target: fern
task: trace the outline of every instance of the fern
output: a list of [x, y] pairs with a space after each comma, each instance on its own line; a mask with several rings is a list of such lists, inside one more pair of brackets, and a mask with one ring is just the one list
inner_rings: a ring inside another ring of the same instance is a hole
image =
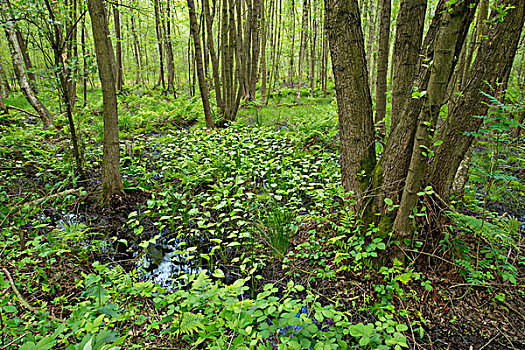
[[189, 312], [185, 312], [180, 315], [179, 322], [176, 329], [174, 334], [177, 336], [181, 335], [197, 333], [199, 329], [204, 329], [205, 325], [206, 317], [200, 313], [196, 314]]
[[475, 234], [479, 234], [483, 237], [493, 242], [511, 243], [511, 238], [505, 230], [498, 226], [481, 220], [472, 216], [469, 216], [457, 213], [450, 212], [449, 214], [453, 220], [455, 224], [464, 229], [473, 231]]

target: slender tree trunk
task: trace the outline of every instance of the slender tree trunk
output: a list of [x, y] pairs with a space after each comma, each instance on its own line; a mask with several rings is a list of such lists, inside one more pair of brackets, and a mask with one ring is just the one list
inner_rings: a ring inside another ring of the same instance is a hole
[[293, 87], [293, 80], [295, 72], [294, 69], [294, 58], [295, 50], [294, 52], [295, 36], [295, 0], [291, 0], [291, 4], [290, 10], [291, 8], [290, 18], [291, 22], [290, 35], [290, 40], [291, 42], [290, 47], [289, 66], [288, 81], [288, 85], [289, 87]]
[[[267, 32], [266, 27], [265, 0], [260, 0], [261, 4], [260, 9], [261, 23], [260, 27], [261, 39], [261, 51], [260, 55], [261, 59], [261, 66], [260, 70], [261, 80], [261, 104], [265, 105], [267, 78], [266, 55]], [[272, 0], [271, 6], [273, 9], [274, 3]]]
[[391, 0], [381, 0], [381, 8], [379, 24], [379, 34], [377, 74], [376, 83], [376, 109], [375, 121], [378, 122], [385, 118], [386, 110], [387, 75], [389, 55], [390, 26], [391, 8]]
[[9, 98], [9, 93], [11, 90], [3, 64], [1, 58], [0, 59], [0, 84], [2, 88], [2, 93], [4, 98]]
[[263, 0], [254, 0], [252, 9], [253, 11], [252, 28], [251, 35], [252, 39], [251, 68], [250, 76], [251, 76], [248, 96], [251, 101], [255, 101], [256, 86], [258, 79], [259, 64], [260, 48], [260, 33], [261, 23], [260, 18], [263, 11]]
[[195, 5], [193, 0], [188, 0], [189, 15], [190, 21], [190, 31], [193, 38], [194, 44], [196, 63], [197, 67], [196, 68], [198, 77], [199, 87], [203, 104], [206, 123], [208, 128], [213, 128], [215, 127], [213, 119], [212, 119], [210, 103], [209, 102], [209, 93], [207, 84], [205, 80], [203, 64], [203, 59], [201, 46], [201, 42], [199, 36], [199, 26], [197, 22], [196, 14], [195, 9]]
[[[31, 87], [27, 77], [19, 44], [16, 34], [12, 27], [9, 26], [8, 22], [4, 27], [12, 57], [14, 71], [23, 94], [27, 100], [34, 108], [42, 120], [44, 128], [54, 127], [53, 116], [38, 98]], [[4, 15], [8, 21], [11, 19], [9, 13], [3, 5]]]
[[23, 59], [24, 64], [26, 69], [26, 72], [29, 83], [35, 94], [38, 93], [35, 75], [33, 71], [34, 69], [31, 58], [30, 58], [25, 39], [23, 37], [20, 31], [15, 29], [15, 32], [18, 43]]
[[224, 102], [222, 97], [219, 64], [218, 58], [216, 54], [215, 49], [213, 38], [213, 20], [210, 11], [209, 0], [204, 0], [202, 2], [205, 15], [206, 23], [206, 28], [208, 39], [207, 43], [212, 65], [212, 71], [214, 83], [214, 86], [217, 104], [221, 111], [221, 114], [224, 114]]
[[312, 18], [312, 31], [311, 50], [310, 73], [310, 95], [313, 99], [314, 96], [315, 84], [315, 74], [316, 54], [317, 32], [318, 23], [317, 12], [317, 8], [318, 6], [317, 1], [314, 0], [313, 9], [314, 12]]
[[366, 58], [368, 66], [369, 78], [369, 84], [372, 95], [373, 93], [373, 86], [374, 66], [376, 38], [376, 26], [377, 22], [376, 9], [376, 0], [369, 0], [369, 22], [366, 51]]
[[[66, 114], [69, 126], [73, 153], [76, 163], [76, 173], [83, 177], [82, 162], [78, 145], [75, 123], [73, 117], [73, 103], [71, 97], [71, 86], [70, 82], [71, 76], [71, 71], [66, 64], [68, 38], [63, 36], [62, 32], [62, 28], [59, 21], [57, 21], [51, 4], [48, 0], [44, 0], [53, 29], [50, 36], [50, 42], [54, 55], [54, 62], [56, 70], [56, 74], [60, 84], [59, 91], [60, 91], [62, 100], [66, 109]], [[70, 32], [68, 29], [66, 33]]]
[[139, 38], [137, 34], [135, 22], [135, 14], [131, 6], [133, 4], [132, 0], [130, 0], [130, 14], [131, 28], [133, 36], [133, 40], [134, 44], [133, 44], [135, 56], [136, 66], [136, 76], [135, 85], [139, 84], [141, 77], [142, 66], [141, 61], [141, 54]]
[[165, 41], [166, 49], [167, 71], [167, 82], [168, 90], [173, 92], [174, 99], [176, 96], [176, 90], [174, 86], [174, 73], [175, 69], [174, 64], [174, 58], [172, 42], [171, 31], [171, 11], [170, 0], [166, 0], [166, 19], [165, 21], [166, 25], [165, 34], [166, 32]]
[[[162, 89], [165, 90], [166, 88], [164, 76], [164, 64], [162, 31], [161, 27], [160, 18], [160, 13], [159, 0], [154, 0], [155, 24], [157, 39], [159, 55], [159, 82], [157, 82], [157, 87], [159, 83], [162, 85]], [[200, 42], [199, 45], [200, 47]]]
[[338, 105], [340, 137], [342, 183], [346, 192], [352, 191], [357, 201], [355, 207], [358, 211], [366, 210], [364, 217], [370, 219], [370, 207], [367, 203], [366, 197], [369, 192], [376, 162], [372, 104], [369, 87], [363, 36], [360, 21], [360, 15], [357, 0], [326, 0], [325, 5], [325, 19], [326, 27], [329, 38]]
[[86, 56], [87, 58], [86, 49], [86, 44], [85, 31], [86, 33], [85, 24], [85, 16], [82, 21], [81, 36], [82, 55], [83, 63], [82, 81], [83, 97], [83, 106], [85, 107], [87, 104], [87, 74], [88, 76], [87, 69], [87, 61]]
[[115, 62], [114, 53], [109, 35], [108, 23], [105, 11], [103, 0], [88, 0], [88, 6], [92, 24], [92, 28], [98, 67], [103, 96], [103, 109], [104, 133], [102, 171], [102, 194], [106, 201], [110, 200], [110, 196], [116, 193], [120, 194], [124, 194], [121, 178], [119, 162], [120, 153], [119, 144], [118, 121], [117, 99], [115, 87], [115, 76], [114, 72]]
[[120, 2], [117, 0], [113, 7], [113, 11], [115, 30], [116, 42], [115, 46], [116, 68], [116, 90], [121, 92], [123, 84], [123, 71], [122, 48], [122, 42], [120, 20], [120, 12], [118, 8]]
[[298, 75], [296, 95], [295, 102], [299, 103], [301, 95], [302, 77], [303, 71], [303, 67], [304, 55], [306, 50], [307, 32], [306, 34], [309, 8], [309, 4], [308, 0], [303, 0], [303, 11], [302, 26], [300, 48], [298, 66]]

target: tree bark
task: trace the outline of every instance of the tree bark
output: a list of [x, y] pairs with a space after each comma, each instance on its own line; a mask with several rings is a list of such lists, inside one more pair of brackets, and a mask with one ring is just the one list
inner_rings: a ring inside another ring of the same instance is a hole
[[24, 64], [26, 69], [26, 72], [29, 83], [35, 94], [38, 93], [37, 88], [35, 75], [33, 71], [34, 69], [31, 58], [30, 58], [25, 39], [24, 39], [20, 30], [15, 30], [16, 37], [18, 42], [23, 59]]
[[200, 92], [203, 105], [206, 124], [208, 128], [213, 128], [215, 127], [213, 119], [211, 113], [211, 109], [209, 101], [209, 93], [206, 81], [205, 80], [203, 64], [203, 60], [200, 37], [199, 36], [199, 27], [197, 21], [195, 9], [195, 5], [193, 0], [188, 0], [189, 13], [190, 23], [190, 31], [193, 38], [195, 53], [196, 63], [196, 67]]
[[419, 57], [423, 33], [427, 3], [427, 0], [402, 0], [398, 16], [396, 22], [396, 35], [394, 45], [394, 51], [392, 57], [393, 82], [392, 99], [392, 106], [390, 130], [394, 130], [401, 116], [403, 105], [411, 98], [412, 88], [412, 84], [418, 70]]
[[[263, 105], [265, 104], [267, 81], [266, 53], [267, 34], [265, 8], [265, 0], [260, 0], [261, 3], [260, 18], [261, 23], [260, 28], [261, 28], [260, 32], [261, 38], [260, 62], [261, 68], [260, 66], [261, 84], [261, 104]], [[274, 3], [273, 1], [271, 7], [274, 8]]]
[[294, 57], [295, 53], [294, 49], [295, 39], [295, 0], [291, 0], [291, 4], [290, 10], [291, 8], [290, 18], [291, 22], [290, 35], [290, 39], [291, 43], [290, 47], [289, 64], [288, 81], [288, 85], [289, 87], [293, 87], [293, 79], [295, 74], [294, 67]]
[[306, 49], [307, 34], [306, 32], [308, 19], [309, 5], [308, 0], [303, 0], [303, 7], [302, 28], [300, 38], [300, 47], [298, 65], [298, 74], [297, 83], [295, 103], [299, 103], [301, 95], [302, 78], [303, 70], [303, 65], [304, 57]]
[[108, 23], [105, 11], [103, 0], [88, 0], [88, 6], [92, 24], [92, 29], [95, 46], [96, 55], [103, 96], [103, 109], [104, 131], [102, 173], [102, 194], [106, 201], [115, 193], [119, 194], [123, 193], [119, 163], [120, 154], [119, 143], [117, 98], [115, 87], [115, 77], [114, 70], [115, 62], [114, 53], [109, 35]]
[[11, 23], [11, 16], [9, 11], [2, 3], [2, 9], [7, 20], [6, 24], [4, 27], [12, 57], [14, 71], [23, 94], [27, 100], [37, 112], [42, 120], [44, 129], [54, 127], [53, 116], [40, 100], [38, 98], [31, 87], [29, 83], [23, 61], [22, 54], [16, 34], [13, 28], [8, 24]]
[[[401, 193], [404, 187], [408, 169], [411, 160], [415, 133], [418, 124], [418, 120], [423, 104], [424, 99], [408, 98], [399, 112], [403, 117], [399, 118], [395, 128], [391, 128], [381, 161], [381, 178], [376, 182], [381, 183], [381, 192], [376, 198], [376, 203], [382, 214], [382, 220], [387, 220], [389, 215], [394, 213], [388, 211], [384, 201], [385, 197], [391, 199], [394, 204], [399, 204]], [[429, 63], [433, 60], [435, 44], [442, 17], [447, 8], [446, 0], [440, 0], [436, 7], [435, 13], [426, 35], [420, 52], [421, 57], [419, 72], [416, 78], [412, 83], [420, 92], [426, 91], [430, 77], [431, 71]], [[458, 57], [474, 15], [475, 7], [463, 15], [460, 32], [456, 41], [454, 57]], [[385, 229], [390, 230], [391, 222]], [[455, 66], [456, 59], [452, 62]]]
[[[160, 11], [159, 0], [154, 0], [155, 24], [157, 39], [159, 55], [159, 82], [157, 82], [157, 85], [161, 84], [164, 91], [166, 88], [164, 76], [164, 59], [163, 46], [162, 31], [160, 20]], [[200, 42], [199, 45], [200, 47]]]
[[340, 137], [342, 183], [345, 191], [352, 192], [356, 199], [355, 209], [359, 211], [364, 210], [366, 214], [370, 214], [370, 206], [366, 203], [365, 199], [370, 190], [371, 181], [376, 163], [372, 104], [368, 82], [368, 73], [365, 56], [363, 34], [361, 29], [359, 8], [357, 0], [326, 0], [325, 5], [325, 19], [326, 27], [329, 38], [338, 106]]
[[[468, 12], [468, 5], [464, 2], [455, 6], [453, 5], [443, 13], [434, 51], [433, 62], [431, 66], [431, 72], [426, 95], [421, 97], [425, 101], [419, 117], [410, 163], [400, 204], [394, 224], [394, 233], [402, 244], [412, 235], [415, 229], [411, 216], [418, 199], [418, 193], [423, 187], [427, 163], [431, 155], [431, 141], [439, 115], [441, 106], [445, 103], [446, 94], [449, 80], [454, 68], [453, 62], [456, 43], [461, 34], [461, 25], [464, 13]], [[404, 254], [400, 251], [397, 257], [400, 261], [404, 261]]]
[[1, 58], [0, 59], [0, 82], [2, 89], [2, 93], [4, 98], [9, 98], [9, 93], [11, 90], [3, 64]]
[[120, 23], [120, 12], [118, 8], [119, 4], [118, 0], [113, 6], [113, 11], [115, 30], [116, 42], [115, 46], [116, 68], [116, 90], [121, 92], [123, 84], [123, 70], [122, 49], [122, 45], [121, 40], [122, 42]]
[[382, 0], [381, 4], [379, 26], [379, 35], [377, 67], [376, 90], [376, 108], [375, 121], [378, 122], [385, 118], [386, 110], [387, 77], [389, 54], [390, 27], [391, 7], [391, 0]]
[[[167, 83], [168, 91], [172, 91], [175, 99], [177, 97], [174, 82], [175, 73], [173, 49], [171, 33], [171, 7], [170, 0], [166, 0], [166, 19], [165, 21], [166, 25], [165, 31], [165, 37], [167, 72]], [[211, 38], [208, 39], [211, 40]]]
[[[141, 63], [141, 51], [139, 39], [137, 33], [135, 22], [135, 15], [133, 11], [132, 7], [130, 7], [130, 16], [131, 28], [133, 36], [133, 46], [135, 55], [136, 69], [136, 76], [135, 85], [139, 84], [141, 77], [142, 64]], [[130, 0], [130, 5], [132, 5], [132, 0]]]
[[[503, 20], [492, 23], [486, 39], [480, 45], [477, 56], [466, 80], [462, 95], [455, 100], [453, 109], [449, 111], [448, 124], [443, 136], [443, 143], [438, 150], [428, 179], [436, 192], [446, 201], [450, 199], [450, 190], [457, 170], [466, 153], [474, 140], [472, 134], [478, 131], [483, 123], [483, 119], [473, 118], [472, 115], [484, 115], [489, 107], [481, 101], [486, 101], [486, 97], [481, 92], [490, 94], [497, 82], [505, 78], [504, 74], [512, 64], [525, 18], [524, 11], [525, 3], [520, 0], [504, 0], [499, 3], [509, 9]], [[493, 11], [490, 18], [496, 18], [498, 13]]]

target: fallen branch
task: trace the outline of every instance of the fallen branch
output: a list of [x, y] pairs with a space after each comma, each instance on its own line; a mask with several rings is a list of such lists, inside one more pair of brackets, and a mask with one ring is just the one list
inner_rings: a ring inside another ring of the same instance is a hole
[[12, 105], [6, 105], [5, 108], [8, 112], [9, 109], [13, 109], [19, 111], [28, 115], [36, 118], [40, 118], [41, 117], [37, 115], [26, 110], [16, 107]]
[[[15, 285], [12, 277], [8, 270], [6, 268], [2, 268], [3, 271], [6, 275], [9, 281], [11, 288], [17, 297], [19, 301], [20, 304], [29, 311], [35, 314], [39, 314], [39, 312], [32, 306], [28, 303], [18, 290]], [[52, 320], [60, 322], [64, 321], [52, 315], [48, 315], [48, 317]]]

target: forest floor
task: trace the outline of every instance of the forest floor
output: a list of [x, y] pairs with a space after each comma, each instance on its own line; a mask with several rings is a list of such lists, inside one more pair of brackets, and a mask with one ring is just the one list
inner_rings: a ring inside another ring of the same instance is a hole
[[[187, 348], [344, 348], [343, 339], [350, 348], [479, 349], [518, 349], [525, 348], [525, 253], [524, 230], [525, 146], [509, 136], [486, 133], [476, 146], [465, 192], [450, 208], [439, 208], [429, 195], [422, 198], [417, 219], [420, 232], [408, 254], [413, 262], [407, 268], [396, 265], [381, 257], [390, 240], [376, 237], [376, 227], [364, 227], [349, 210], [339, 179], [336, 107], [326, 99], [307, 99], [297, 107], [284, 98], [278, 104], [262, 108], [255, 106], [242, 108], [238, 122], [226, 129], [211, 132], [200, 127], [200, 106], [196, 99], [161, 101], [152, 93], [121, 96], [121, 166], [126, 196], [114, 196], [107, 208], [100, 205], [101, 124], [96, 92], [78, 118], [85, 177], [74, 175], [66, 129], [61, 133], [45, 131], [20, 114], [0, 117], [0, 258], [0, 350], [21, 346], [25, 349]], [[9, 103], [27, 108], [19, 98]]]

